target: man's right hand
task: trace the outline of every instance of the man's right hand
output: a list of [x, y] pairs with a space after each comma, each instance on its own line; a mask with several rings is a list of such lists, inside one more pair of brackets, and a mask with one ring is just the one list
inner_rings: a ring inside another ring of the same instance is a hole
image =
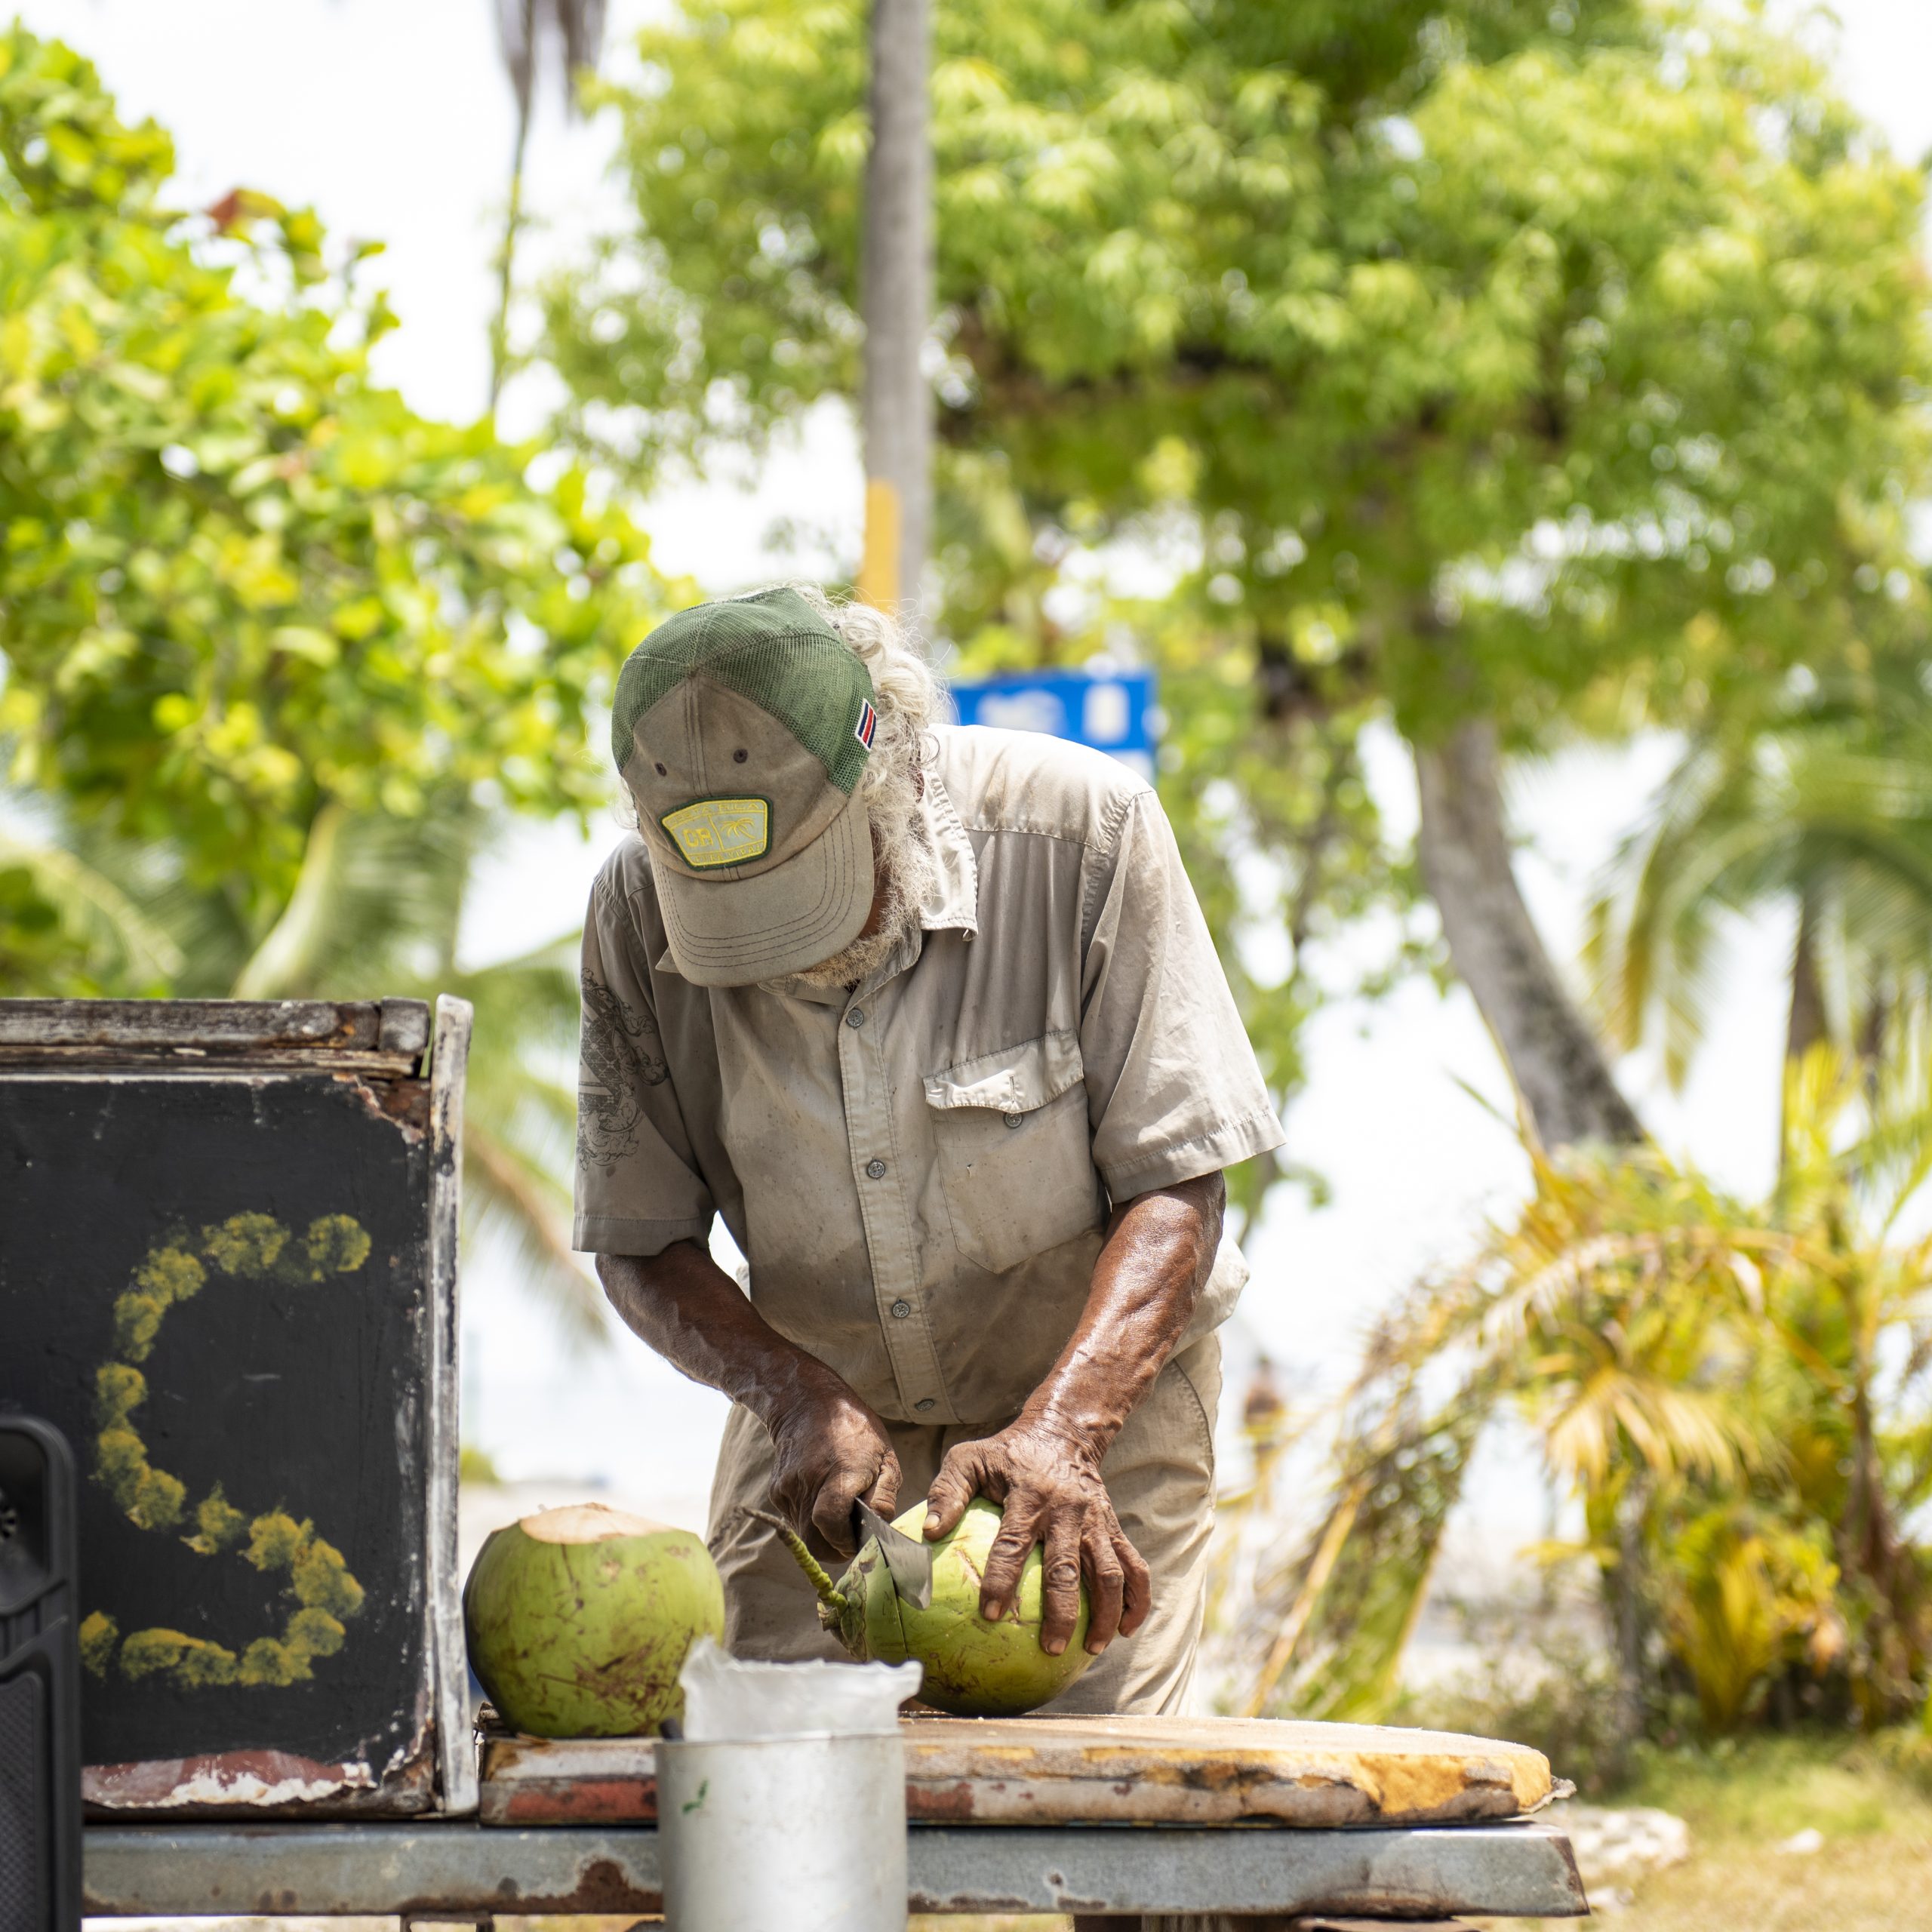
[[776, 1454], [771, 1491], [774, 1503], [803, 1536], [814, 1532], [841, 1557], [854, 1554], [854, 1508], [860, 1499], [888, 1519], [892, 1515], [903, 1475], [883, 1423], [867, 1404], [843, 1387], [804, 1395], [768, 1422]]
[[737, 1283], [720, 1269], [702, 1244], [687, 1239], [648, 1259], [599, 1254], [597, 1266], [608, 1296], [629, 1327], [691, 1378], [721, 1390], [759, 1417], [777, 1450], [771, 1500], [803, 1536], [816, 1533], [835, 1552], [850, 1555], [855, 1547], [851, 1521], [854, 1503], [862, 1497], [882, 1515], [891, 1515], [902, 1475], [882, 1421], [831, 1369], [772, 1330]]

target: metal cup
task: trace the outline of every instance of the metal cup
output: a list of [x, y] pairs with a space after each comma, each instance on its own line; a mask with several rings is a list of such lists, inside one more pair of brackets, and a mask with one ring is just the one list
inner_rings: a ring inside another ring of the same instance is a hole
[[741, 1741], [658, 1740], [656, 1749], [660, 1844], [666, 1922], [673, 1932], [905, 1932], [908, 1890], [904, 1750], [898, 1735], [813, 1735]]

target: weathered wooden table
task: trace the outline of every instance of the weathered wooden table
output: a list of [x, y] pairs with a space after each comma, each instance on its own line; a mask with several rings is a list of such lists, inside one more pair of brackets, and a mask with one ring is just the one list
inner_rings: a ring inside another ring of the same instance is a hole
[[[911, 1910], [1168, 1915], [1198, 1932], [1227, 1921], [1247, 1927], [1447, 1921], [1455, 1916], [1574, 1918], [1588, 1909], [1566, 1839], [1532, 1816], [1553, 1794], [1547, 1761], [1526, 1748], [1475, 1739], [1358, 1727], [1211, 1720], [1095, 1718], [984, 1722], [923, 1718], [906, 1721]], [[649, 1740], [543, 1741], [497, 1735], [484, 1742], [479, 1819], [417, 1823], [113, 1825], [89, 1831], [85, 1872], [89, 1912], [104, 1915], [235, 1913], [394, 1914], [422, 1921], [540, 1912], [654, 1912], [660, 1904], [654, 1758]]]

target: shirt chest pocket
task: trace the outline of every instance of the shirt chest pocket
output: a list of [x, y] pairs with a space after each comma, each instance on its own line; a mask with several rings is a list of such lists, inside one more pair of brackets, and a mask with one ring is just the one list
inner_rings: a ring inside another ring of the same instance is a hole
[[937, 1162], [956, 1245], [964, 1258], [998, 1274], [1100, 1226], [1105, 1217], [1105, 1199], [1093, 1161], [1081, 1055], [1073, 1033], [1058, 1032], [967, 1061], [927, 1077], [923, 1084], [937, 1145]]

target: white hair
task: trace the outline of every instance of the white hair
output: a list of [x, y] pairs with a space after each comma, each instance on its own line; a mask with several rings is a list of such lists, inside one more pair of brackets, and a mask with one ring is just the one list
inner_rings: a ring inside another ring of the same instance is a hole
[[878, 726], [857, 794], [866, 805], [878, 873], [884, 884], [885, 900], [878, 928], [827, 960], [794, 977], [828, 988], [855, 984], [890, 957], [918, 924], [921, 908], [937, 884], [937, 863], [925, 835], [920, 811], [924, 781], [919, 768], [928, 761], [928, 731], [939, 706], [938, 685], [924, 655], [897, 621], [887, 613], [856, 601], [834, 601], [814, 585], [790, 586], [821, 616], [866, 666], [872, 685]]

